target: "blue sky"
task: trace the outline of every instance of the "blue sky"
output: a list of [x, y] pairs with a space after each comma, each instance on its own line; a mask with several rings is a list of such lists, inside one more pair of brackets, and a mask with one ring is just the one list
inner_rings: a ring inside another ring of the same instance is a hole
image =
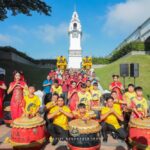
[[63, 55], [68, 56], [69, 40], [67, 31], [68, 29], [72, 14], [74, 10], [74, 6], [76, 5], [77, 10], [82, 25], [83, 35], [82, 43], [83, 55], [98, 56], [107, 56], [114, 49], [132, 32], [144, 21], [149, 17], [150, 11], [149, 7], [150, 5], [150, 0], [45, 0], [52, 8], [52, 13], [50, 17], [33, 13], [33, 17], [28, 17], [23, 15], [19, 15], [15, 17], [11, 16], [3, 22], [0, 22], [0, 46], [8, 45], [12, 46], [19, 50], [24, 52], [30, 56], [34, 58], [54, 58], [59, 55]]

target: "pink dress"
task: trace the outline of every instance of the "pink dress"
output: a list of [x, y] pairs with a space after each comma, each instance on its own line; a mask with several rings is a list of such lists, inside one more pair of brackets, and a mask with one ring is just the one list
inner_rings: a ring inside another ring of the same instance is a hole
[[[2, 109], [4, 96], [4, 90], [0, 88], [0, 119], [3, 118], [3, 110]], [[0, 81], [0, 85], [3, 85], [4, 83], [4, 81]]]
[[[25, 86], [27, 84], [23, 81], [18, 82], [20, 83], [20, 86], [21, 85], [20, 87], [19, 85], [15, 87], [13, 90], [13, 92], [11, 100], [11, 105], [10, 103], [11, 109], [11, 116], [13, 120], [17, 118], [21, 117], [22, 113], [23, 115], [23, 111], [22, 109], [25, 105], [25, 103], [23, 95], [23, 90], [22, 86]], [[15, 86], [13, 85], [17, 82], [13, 81], [15, 82], [11, 82], [10, 85], [11, 86]]]

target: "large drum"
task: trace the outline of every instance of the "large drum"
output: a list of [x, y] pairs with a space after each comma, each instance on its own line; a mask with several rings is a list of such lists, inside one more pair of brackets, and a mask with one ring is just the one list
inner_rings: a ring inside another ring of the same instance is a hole
[[150, 150], [150, 118], [144, 118], [143, 120], [141, 119], [131, 119], [129, 125], [130, 126], [129, 133], [129, 140], [133, 146], [133, 150]]
[[6, 106], [8, 107], [5, 107], [3, 111], [4, 121], [7, 126], [10, 127], [11, 122], [12, 124], [11, 111], [10, 106]]
[[16, 149], [21, 149], [36, 150], [40, 149], [45, 140], [45, 131], [46, 133], [45, 126], [45, 122], [42, 117], [37, 116], [35, 117], [30, 119], [26, 117], [22, 117], [14, 120], [12, 124], [11, 137], [11, 139], [10, 140], [15, 150]]
[[80, 119], [77, 119], [70, 122], [69, 123], [69, 132], [68, 145], [71, 150], [99, 150], [100, 148], [100, 126], [98, 122], [94, 120], [92, 120], [84, 121]]

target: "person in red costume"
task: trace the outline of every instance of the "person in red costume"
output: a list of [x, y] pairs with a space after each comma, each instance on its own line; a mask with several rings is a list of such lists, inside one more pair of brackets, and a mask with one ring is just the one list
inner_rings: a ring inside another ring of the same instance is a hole
[[24, 95], [24, 89], [27, 89], [28, 88], [26, 82], [24, 81], [24, 77], [22, 72], [20, 73], [19, 71], [15, 71], [13, 74], [14, 78], [14, 81], [10, 83], [9, 88], [7, 92], [9, 95], [12, 91], [12, 94], [13, 92], [10, 105], [11, 109], [11, 116], [13, 120], [17, 118], [21, 117], [21, 116], [23, 113], [23, 107], [25, 106]]
[[7, 88], [5, 83], [4, 80], [4, 76], [2, 73], [0, 76], [0, 119], [3, 119], [3, 113], [2, 109], [4, 97], [4, 92]]
[[71, 87], [68, 92], [69, 106], [71, 110], [71, 111], [75, 111], [77, 107], [78, 101], [77, 87], [77, 83], [74, 81], [72, 81], [71, 86]]
[[81, 74], [79, 74], [78, 77], [77, 84], [77, 88], [79, 92], [81, 90], [81, 86], [83, 82], [83, 78]]
[[83, 79], [82, 79], [85, 84], [88, 79], [88, 77], [86, 73], [83, 75]]
[[119, 80], [119, 75], [113, 75], [112, 78], [113, 78], [113, 82], [109, 85], [109, 90], [112, 91], [116, 91], [119, 99], [122, 100], [122, 90], [124, 90], [124, 88], [122, 84]]

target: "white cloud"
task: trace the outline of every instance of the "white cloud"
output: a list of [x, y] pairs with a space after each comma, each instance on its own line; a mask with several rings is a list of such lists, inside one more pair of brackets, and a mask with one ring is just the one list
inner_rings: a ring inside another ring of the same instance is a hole
[[10, 42], [11, 40], [9, 35], [0, 34], [0, 42], [5, 42], [3, 43], [7, 42]]
[[47, 43], [52, 43], [50, 44], [55, 43], [56, 43], [58, 39], [66, 37], [67, 35], [68, 24], [64, 23], [59, 24], [58, 26], [54, 26], [49, 24], [39, 26], [36, 30], [35, 32], [36, 36], [37, 36], [43, 41]]
[[150, 17], [150, 0], [126, 0], [128, 1], [124, 2], [114, 5], [110, 7], [109, 7], [108, 11], [106, 15], [106, 21], [104, 27], [104, 31], [108, 34], [113, 35], [124, 34], [128, 32], [131, 32], [139, 26], [149, 17]]
[[27, 33], [28, 30], [24, 27], [19, 25], [13, 25], [11, 28], [16, 31], [20, 33]]
[[5, 45], [18, 44], [22, 44], [23, 42], [21, 39], [15, 36], [10, 35], [6, 34], [0, 34], [0, 43], [1, 45]]

